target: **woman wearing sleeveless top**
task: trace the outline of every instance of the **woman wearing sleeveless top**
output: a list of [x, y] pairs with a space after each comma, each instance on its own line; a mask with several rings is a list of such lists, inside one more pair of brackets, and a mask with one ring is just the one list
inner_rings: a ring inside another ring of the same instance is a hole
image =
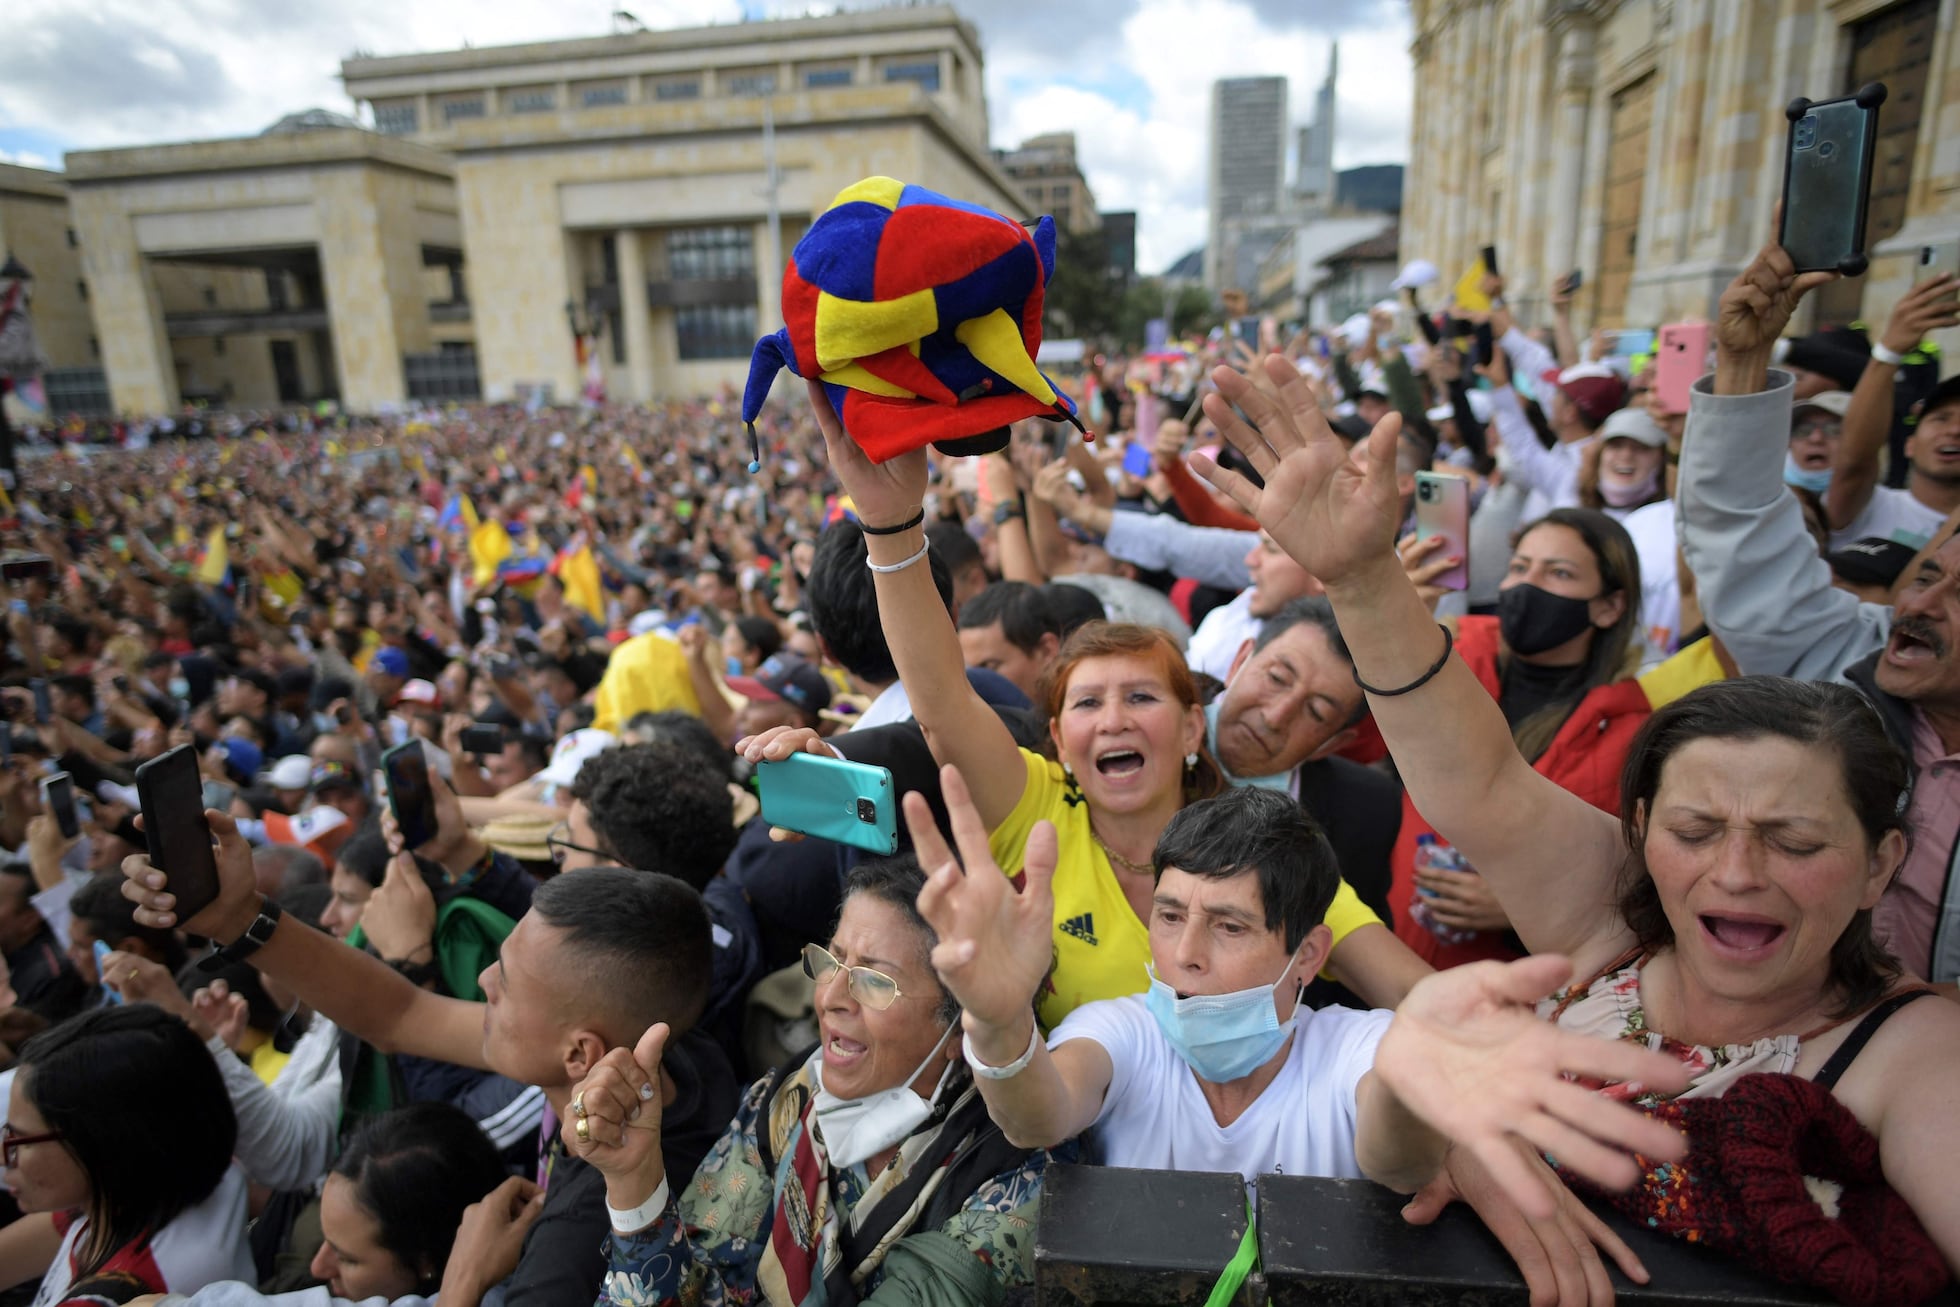
[[[1692, 1086], [1666, 1099], [1633, 1085], [1594, 1087], [1640, 1103], [1688, 1132], [1688, 1159], [1650, 1167], [1626, 1208], [1652, 1226], [1729, 1249], [1770, 1272], [1827, 1287], [1846, 1301], [1918, 1301], [1960, 1257], [1960, 1011], [1907, 978], [1871, 936], [1871, 913], [1905, 857], [1908, 767], [1864, 702], [1848, 688], [1756, 677], [1702, 688], [1655, 714], [1631, 747], [1619, 819], [1540, 777], [1518, 753], [1500, 711], [1449, 646], [1396, 560], [1395, 419], [1346, 456], [1292, 365], [1276, 356], [1262, 362], [1279, 389], [1276, 402], [1223, 368], [1206, 411], [1263, 478], [1263, 489], [1202, 459], [1198, 467], [1325, 585], [1376, 719], [1415, 806], [1482, 871], [1530, 952], [1567, 955], [1577, 981], [1540, 1007], [1564, 1026], [1672, 1052], [1689, 1067]], [[1724, 295], [1716, 389], [1759, 388], [1739, 369], [1760, 368], [1809, 279], [1773, 246]]]

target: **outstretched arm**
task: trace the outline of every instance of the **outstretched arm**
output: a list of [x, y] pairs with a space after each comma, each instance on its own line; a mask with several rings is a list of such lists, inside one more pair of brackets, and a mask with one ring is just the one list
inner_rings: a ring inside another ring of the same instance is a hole
[[[1892, 425], [1894, 389], [1897, 367], [1873, 357], [1867, 364], [1853, 392], [1853, 398], [1843, 420], [1841, 437], [1833, 461], [1833, 477], [1825, 495], [1826, 514], [1834, 531], [1849, 527], [1868, 506], [1879, 477], [1881, 455]], [[1901, 357], [1917, 349], [1928, 333], [1960, 325], [1960, 302], [1954, 298], [1960, 282], [1953, 273], [1942, 273], [1913, 288], [1894, 306], [1880, 344]]]

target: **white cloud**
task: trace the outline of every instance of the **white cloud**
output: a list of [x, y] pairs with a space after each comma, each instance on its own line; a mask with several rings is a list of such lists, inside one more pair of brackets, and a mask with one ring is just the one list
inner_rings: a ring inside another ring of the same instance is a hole
[[[1293, 124], [1304, 123], [1326, 66], [1331, 37], [1320, 28], [1342, 27], [1341, 127], [1335, 148], [1338, 166], [1406, 159], [1412, 87], [1407, 6], [1386, 0], [1073, 0], [1063, 14], [1036, 0], [959, 0], [985, 37], [993, 145], [1010, 146], [1041, 131], [1074, 130], [1086, 174], [1102, 208], [1139, 212], [1139, 267], [1155, 272], [1204, 239], [1208, 107], [1211, 83], [1227, 76], [1285, 74]], [[388, 54], [588, 36], [608, 31], [617, 1], [546, 6], [527, 0], [326, 0], [308, 5], [270, 5], [251, 0], [95, 0], [84, 9], [67, 0], [10, 0], [13, 57], [0, 84], [0, 140], [11, 130], [37, 147], [93, 148], [253, 134], [288, 112], [314, 107], [353, 111], [337, 76], [341, 59], [356, 52]], [[801, 0], [632, 0], [631, 10], [651, 28], [738, 21], [747, 9], [804, 12], [830, 7]], [[22, 146], [15, 157], [59, 166]]]

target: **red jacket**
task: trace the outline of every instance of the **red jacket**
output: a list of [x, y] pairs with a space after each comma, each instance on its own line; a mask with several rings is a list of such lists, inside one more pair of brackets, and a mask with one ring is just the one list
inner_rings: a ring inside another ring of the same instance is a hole
[[[1652, 709], [1637, 680], [1627, 679], [1594, 689], [1581, 700], [1533, 767], [1538, 773], [1604, 811], [1618, 815], [1621, 773], [1633, 738]], [[1426, 961], [1440, 969], [1476, 960], [1516, 958], [1507, 932], [1482, 932], [1464, 944], [1447, 944], [1408, 912], [1415, 893], [1414, 867], [1417, 836], [1436, 831], [1419, 813], [1405, 790], [1401, 830], [1393, 853], [1390, 898], [1397, 935]], [[1496, 617], [1466, 616], [1460, 620], [1455, 649], [1494, 700], [1499, 694], [1498, 654], [1501, 648]], [[1529, 822], [1532, 815], [1519, 812], [1512, 819]]]

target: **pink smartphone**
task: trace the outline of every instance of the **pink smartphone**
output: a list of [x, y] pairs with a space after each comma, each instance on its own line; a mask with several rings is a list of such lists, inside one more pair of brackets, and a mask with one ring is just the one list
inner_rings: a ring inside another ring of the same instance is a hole
[[1469, 484], [1462, 476], [1419, 470], [1415, 475], [1415, 518], [1418, 543], [1436, 536], [1443, 536], [1442, 556], [1456, 556], [1460, 563], [1435, 578], [1434, 583], [1447, 590], [1461, 591], [1467, 588], [1468, 572]]
[[1654, 389], [1664, 410], [1669, 413], [1687, 413], [1692, 385], [1706, 370], [1710, 328], [1707, 323], [1678, 323], [1664, 326], [1660, 329], [1655, 357]]

